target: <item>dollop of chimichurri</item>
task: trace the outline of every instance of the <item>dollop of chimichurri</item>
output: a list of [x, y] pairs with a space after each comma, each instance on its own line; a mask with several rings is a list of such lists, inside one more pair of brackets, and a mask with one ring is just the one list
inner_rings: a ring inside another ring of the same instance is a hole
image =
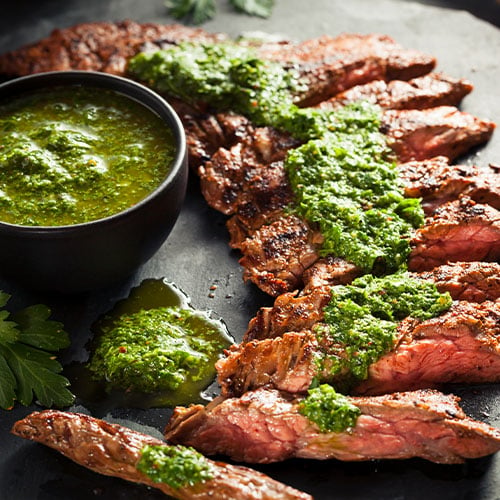
[[126, 96], [110, 90], [68, 85], [23, 95], [0, 104], [0, 221], [23, 225], [38, 226], [68, 225], [90, 221], [115, 214], [128, 208], [147, 196], [160, 184], [170, 169], [176, 151], [172, 131], [156, 114]]
[[[222, 321], [212, 318], [209, 312], [194, 309], [184, 295], [172, 285], [160, 280], [146, 280], [126, 299], [97, 323], [93, 328], [97, 332], [92, 344], [93, 353], [87, 366], [95, 380], [104, 380], [108, 391], [119, 389], [130, 395], [149, 394], [148, 402], [140, 406], [159, 406], [192, 402], [200, 400], [200, 391], [206, 388], [214, 378], [215, 372], [214, 364], [222, 354], [223, 349], [232, 342]], [[129, 397], [128, 404], [134, 405], [134, 398]]]
[[356, 425], [357, 419], [361, 413], [360, 409], [356, 406], [345, 396], [336, 392], [330, 385], [323, 384], [318, 387], [309, 389], [308, 394], [299, 404], [299, 412], [317, 425], [321, 432], [342, 432], [351, 429]]
[[409, 316], [422, 320], [437, 316], [451, 306], [452, 300], [448, 293], [440, 294], [434, 284], [426, 281], [412, 278], [406, 273], [398, 273], [381, 278], [366, 275], [357, 279], [350, 285], [331, 287], [331, 301], [324, 307], [324, 323], [318, 324], [315, 331], [324, 355], [318, 358], [319, 367], [322, 372], [322, 379], [326, 379], [340, 389], [345, 389], [358, 382], [367, 378], [369, 366], [393, 348], [396, 338], [398, 322]]
[[384, 136], [379, 130], [381, 113], [379, 108], [368, 103], [359, 103], [334, 111], [298, 107], [294, 102], [294, 95], [303, 88], [295, 72], [277, 63], [259, 59], [253, 48], [229, 44], [196, 45], [184, 44], [162, 51], [139, 54], [130, 61], [129, 72], [159, 90], [179, 97], [191, 103], [204, 102], [218, 109], [230, 109], [246, 115], [258, 125], [269, 125], [288, 132], [307, 143], [289, 152], [285, 162], [285, 168], [296, 200], [290, 208], [320, 230], [324, 238], [321, 253], [342, 257], [360, 267], [364, 272], [389, 273], [405, 267], [410, 248], [409, 237], [411, 231], [423, 223], [423, 211], [419, 200], [405, 198]]
[[189, 447], [179, 446], [160, 445], [156, 446], [146, 445], [141, 451], [141, 456], [136, 465], [136, 469], [156, 483], [164, 483], [175, 489], [194, 485], [198, 483], [212, 479], [214, 476], [214, 468], [210, 462], [201, 454]]

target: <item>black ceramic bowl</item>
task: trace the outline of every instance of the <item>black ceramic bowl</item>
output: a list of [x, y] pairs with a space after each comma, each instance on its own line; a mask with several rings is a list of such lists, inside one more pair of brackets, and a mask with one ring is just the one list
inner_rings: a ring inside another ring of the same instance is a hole
[[12, 80], [0, 85], [0, 103], [23, 93], [56, 86], [80, 85], [114, 90], [137, 101], [157, 114], [173, 131], [176, 148], [176, 155], [171, 169], [159, 187], [131, 208], [111, 216], [90, 222], [64, 226], [25, 226], [0, 222], [0, 274], [33, 289], [63, 292], [82, 292], [104, 287], [125, 279], [154, 254], [166, 239], [175, 223], [185, 196], [188, 175], [185, 134], [179, 118], [167, 102], [149, 89], [128, 79], [100, 73], [80, 71], [64, 71], [37, 74]]

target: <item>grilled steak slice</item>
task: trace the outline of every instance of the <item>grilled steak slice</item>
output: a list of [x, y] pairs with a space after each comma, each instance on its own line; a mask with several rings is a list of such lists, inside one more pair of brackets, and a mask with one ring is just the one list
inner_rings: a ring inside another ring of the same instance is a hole
[[387, 354], [369, 367], [369, 378], [354, 389], [357, 394], [380, 394], [394, 391], [430, 387], [434, 387], [438, 384], [449, 382], [460, 383], [500, 382], [500, 303], [497, 301], [478, 304], [467, 302], [455, 302], [448, 312], [437, 317], [415, 325], [408, 321], [403, 321], [399, 326], [399, 340], [396, 350]]
[[404, 49], [388, 36], [374, 34], [370, 35], [344, 34], [334, 38], [325, 36], [295, 44], [289, 44], [262, 46], [259, 51], [260, 56], [267, 59], [293, 64], [298, 70], [302, 80], [306, 82], [307, 91], [298, 99], [302, 106], [312, 106], [348, 88], [377, 79], [395, 79], [406, 80], [431, 72], [435, 65], [435, 59], [416, 51]]
[[465, 96], [471, 92], [473, 88], [471, 83], [463, 79], [455, 79], [439, 73], [433, 73], [407, 81], [394, 80], [387, 82], [383, 80], [376, 80], [366, 84], [356, 86], [339, 94], [332, 98], [317, 105], [322, 109], [336, 109], [351, 103], [363, 100], [376, 104], [385, 109], [423, 109], [446, 105], [457, 106]]
[[223, 34], [210, 34], [202, 30], [179, 25], [163, 25], [151, 23], [142, 24], [128, 20], [114, 23], [102, 22], [86, 23], [63, 29], [56, 29], [46, 38], [0, 56], [0, 74], [18, 76], [47, 71], [66, 70], [84, 70], [99, 71], [121, 75], [125, 73], [127, 61], [141, 50], [141, 46], [146, 42], [161, 38], [177, 44], [182, 41], [217, 42], [227, 39]]
[[[239, 142], [229, 149], [221, 148], [212, 156], [211, 160], [200, 166], [199, 171], [202, 192], [209, 205], [225, 214], [235, 213], [237, 206], [245, 200], [245, 192], [260, 191], [259, 182], [263, 176], [268, 174], [269, 165], [284, 159], [287, 151], [292, 147], [296, 147], [299, 143], [287, 134], [281, 133], [270, 127], [253, 128], [251, 135], [246, 135], [244, 140]], [[280, 171], [280, 180], [287, 186], [271, 181], [272, 186], [276, 189], [288, 189], [285, 173]], [[283, 167], [276, 165], [278, 169]]]
[[333, 384], [343, 390], [347, 387], [351, 393], [374, 395], [400, 391], [434, 387], [448, 382], [461, 383], [491, 383], [500, 381], [500, 302], [484, 302], [480, 304], [467, 302], [455, 302], [450, 310], [436, 318], [420, 322], [410, 318], [401, 322], [398, 327], [398, 337], [393, 349], [369, 367], [368, 378], [360, 383], [353, 384], [348, 372], [332, 375], [328, 361], [332, 355], [342, 356], [342, 348], [336, 345], [330, 346], [325, 342], [320, 345], [315, 335], [309, 331], [295, 332], [290, 330], [278, 337], [252, 341], [238, 346], [233, 346], [226, 357], [217, 362], [218, 379], [224, 396], [239, 396], [249, 390], [264, 386], [275, 388], [292, 393], [307, 391], [314, 380]]
[[354, 279], [362, 274], [361, 269], [349, 262], [343, 259], [330, 255], [320, 259], [304, 271], [302, 278], [304, 285], [303, 293], [307, 294], [316, 289], [327, 285], [331, 286], [338, 285], [343, 285], [351, 283]]
[[[283, 293], [276, 298], [272, 307], [262, 307], [250, 321], [243, 342], [247, 342], [256, 339], [262, 339], [278, 337], [289, 331], [298, 331], [310, 329], [318, 322], [323, 320], [323, 309], [330, 300], [330, 287], [340, 284], [349, 284], [356, 276], [347, 272], [340, 276], [347, 281], [341, 282], [335, 272], [338, 265], [334, 262], [328, 266], [329, 261], [336, 260], [329, 257], [319, 260], [304, 273], [303, 277], [309, 277], [301, 294], [294, 292]], [[465, 300], [471, 302], [496, 301], [500, 296], [500, 264], [492, 262], [458, 262], [440, 266], [431, 271], [415, 274], [411, 277], [432, 281], [441, 293], [449, 292], [453, 300]], [[313, 273], [314, 277], [310, 278]]]
[[[415, 159], [424, 160], [442, 154], [448, 157], [453, 157], [464, 152], [471, 147], [487, 140], [493, 131], [494, 125], [490, 122], [482, 121], [466, 113], [462, 113], [455, 108], [445, 106], [426, 110], [391, 110], [383, 112], [381, 129], [387, 134], [390, 145], [398, 156], [401, 163]], [[246, 128], [238, 138], [239, 142], [231, 147], [218, 150], [210, 161], [201, 167], [199, 172], [205, 197], [210, 206], [227, 214], [232, 214], [237, 212], [239, 198], [244, 191], [252, 191], [249, 185], [257, 178], [262, 177], [269, 163], [282, 160], [289, 148], [296, 147], [300, 144], [288, 135], [268, 127]], [[218, 140], [209, 140], [208, 147], [198, 146], [205, 141], [203, 134], [190, 138], [196, 146], [192, 156], [205, 156], [214, 150], [210, 145]], [[495, 188], [494, 183], [490, 189], [478, 185], [478, 196], [487, 197]], [[196, 136], [196, 130], [191, 127], [191, 131]], [[211, 136], [221, 137], [215, 133]], [[200, 155], [199, 151], [207, 151]]]
[[441, 204], [458, 198], [460, 194], [465, 194], [477, 202], [488, 204], [500, 210], [500, 176], [495, 169], [464, 165], [449, 165], [447, 157], [437, 157], [429, 160], [408, 162], [398, 165], [399, 175], [405, 187], [405, 196], [423, 198], [422, 204], [427, 215], [431, 213]]
[[98, 473], [121, 478], [153, 487], [172, 497], [182, 499], [232, 499], [236, 498], [249, 499], [311, 499], [310, 496], [269, 478], [263, 474], [247, 468], [209, 461], [213, 467], [214, 478], [193, 485], [176, 488], [171, 487], [164, 483], [156, 483], [135, 468], [140, 457], [142, 448], [146, 445], [165, 445], [165, 442], [150, 436], [82, 414], [64, 412], [53, 410], [47, 410], [40, 412], [34, 412], [14, 425], [12, 432], [21, 437], [36, 441], [55, 449], [72, 460]]
[[263, 307], [259, 309], [257, 313], [250, 321], [246, 332], [242, 342], [272, 338], [282, 336], [285, 332], [306, 330], [311, 328], [317, 323], [323, 320], [324, 316], [323, 309], [330, 302], [331, 296], [331, 288], [327, 285], [312, 288], [306, 293], [288, 292], [280, 295], [276, 298], [272, 307]]
[[493, 122], [486, 120], [481, 120], [467, 113], [461, 112], [456, 108], [451, 106], [439, 106], [439, 107], [423, 110], [384, 110], [381, 127], [381, 131], [386, 134], [389, 139], [390, 144], [400, 163], [412, 160], [422, 160], [438, 156], [445, 156], [452, 160], [463, 154], [470, 149], [489, 140], [495, 127]]
[[443, 265], [429, 271], [418, 274], [421, 279], [433, 281], [441, 293], [449, 292], [454, 300], [466, 300], [472, 302], [482, 302], [488, 300], [496, 300], [500, 298], [500, 264], [493, 262], [458, 262], [453, 264]]
[[320, 234], [310, 229], [306, 223], [294, 215], [282, 217], [269, 225], [265, 225], [255, 232], [251, 238], [247, 238], [241, 245], [243, 256], [239, 261], [244, 268], [243, 279], [253, 281], [262, 290], [271, 295], [276, 295], [297, 288], [301, 283], [301, 277], [305, 269], [318, 259], [317, 248], [322, 238]]
[[424, 226], [417, 230], [411, 243], [412, 249], [409, 259], [409, 270], [414, 271], [426, 271], [448, 262], [465, 261], [498, 261], [500, 257], [500, 212], [490, 206], [476, 203], [469, 198], [463, 197], [458, 200], [444, 204], [436, 210], [432, 216], [427, 218]]
[[254, 128], [248, 119], [244, 116], [231, 113], [207, 114], [197, 114], [183, 113], [177, 106], [176, 110], [181, 117], [186, 133], [186, 137], [189, 156], [189, 164], [192, 169], [196, 169], [205, 162], [209, 160], [212, 156], [220, 147], [224, 147], [228, 148], [247, 137], [252, 137]]
[[294, 457], [314, 459], [336, 459], [348, 461], [358, 461], [374, 459], [400, 459], [419, 457], [438, 463], [462, 463], [467, 459], [488, 455], [500, 450], [500, 431], [486, 424], [468, 418], [457, 404], [460, 399], [431, 390], [402, 393], [376, 397], [354, 397], [349, 400], [360, 409], [361, 413], [354, 428], [345, 432], [336, 433], [319, 431], [318, 427], [299, 412], [298, 405], [301, 399], [273, 390], [260, 389], [246, 393], [243, 397], [215, 401], [206, 407], [199, 405], [176, 409], [165, 431], [165, 436], [170, 442], [190, 445], [207, 454], [225, 454], [238, 461], [258, 463], [276, 462]]

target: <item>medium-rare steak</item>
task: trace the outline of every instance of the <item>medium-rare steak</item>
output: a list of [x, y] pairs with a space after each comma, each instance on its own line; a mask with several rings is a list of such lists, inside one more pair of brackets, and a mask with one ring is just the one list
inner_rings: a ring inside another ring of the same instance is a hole
[[455, 199], [464, 194], [479, 203], [484, 203], [500, 210], [500, 174], [494, 168], [481, 168], [471, 165], [449, 165], [447, 157], [437, 157], [428, 160], [407, 162], [398, 165], [399, 176], [403, 182], [406, 196], [423, 198], [422, 205], [427, 215], [431, 214], [438, 206]]
[[150, 23], [139, 23], [128, 20], [114, 23], [104, 22], [86, 23], [63, 29], [56, 29], [47, 37], [37, 42], [7, 53], [0, 55], [0, 74], [11, 76], [19, 76], [48, 71], [71, 70], [80, 70], [99, 71], [121, 75], [125, 73], [128, 60], [141, 50], [141, 46], [146, 42], [161, 39], [167, 40], [171, 43], [178, 43], [182, 41], [205, 42], [219, 42], [228, 39], [225, 35], [208, 33], [200, 29], [175, 24], [165, 25]]
[[399, 162], [428, 159], [437, 156], [445, 156], [452, 160], [464, 154], [471, 148], [487, 142], [490, 138], [495, 127], [494, 122], [479, 119], [470, 114], [461, 112], [453, 106], [439, 106], [439, 107], [423, 110], [386, 110], [383, 114], [381, 130], [388, 137], [390, 147], [395, 153]]
[[490, 206], [476, 203], [468, 197], [463, 197], [458, 200], [441, 205], [431, 216], [427, 218], [424, 226], [418, 229], [411, 242], [412, 248], [408, 266], [411, 271], [426, 271], [449, 262], [464, 261], [500, 261], [500, 212]]
[[273, 390], [258, 389], [247, 393], [240, 398], [220, 399], [213, 402], [206, 407], [195, 405], [185, 408], [177, 407], [165, 431], [165, 437], [169, 442], [189, 445], [207, 454], [224, 454], [235, 460], [256, 463], [270, 463], [295, 457], [313, 459], [336, 459], [348, 461], [356, 461], [376, 459], [399, 459], [419, 457], [438, 463], [462, 463], [467, 459], [488, 455], [500, 450], [500, 431], [490, 426], [467, 417], [458, 405], [459, 398], [430, 390], [395, 394], [376, 397], [353, 397], [348, 400], [362, 412], [354, 427], [344, 432], [320, 432], [319, 428], [299, 411], [300, 398]]
[[[329, 341], [319, 340], [312, 331], [293, 332], [293, 329], [274, 338], [255, 340], [232, 347], [227, 356], [217, 362], [218, 379], [224, 396], [239, 396], [249, 390], [264, 386], [290, 392], [307, 392], [313, 381], [329, 383], [342, 390], [348, 389], [350, 393], [373, 395], [424, 388], [433, 388], [445, 383], [489, 383], [500, 382], [500, 304], [496, 302], [484, 302], [480, 304], [467, 302], [455, 302], [450, 310], [435, 318], [419, 322], [411, 317], [399, 323], [396, 340], [393, 349], [369, 366], [367, 380], [353, 382], [349, 371], [333, 373], [328, 360], [345, 355], [343, 346], [329, 345]], [[310, 314], [309, 321], [314, 321]]]
[[473, 85], [465, 79], [455, 79], [439, 73], [431, 73], [408, 81], [394, 80], [390, 81], [376, 80], [363, 85], [358, 85], [336, 95], [332, 98], [320, 103], [318, 107], [326, 110], [337, 109], [348, 104], [363, 100], [378, 105], [384, 109], [423, 109], [446, 105], [458, 106], [462, 99], [473, 90]]
[[53, 448], [77, 463], [101, 474], [112, 476], [147, 485], [160, 490], [167, 495], [180, 499], [211, 499], [232, 500], [236, 498], [261, 500], [288, 499], [311, 499], [310, 496], [269, 478], [263, 474], [250, 469], [218, 462], [208, 461], [212, 469], [213, 478], [190, 485], [175, 488], [164, 483], [154, 481], [137, 469], [137, 464], [141, 456], [141, 450], [145, 445], [156, 446], [165, 446], [165, 442], [153, 437], [85, 415], [52, 410], [35, 412], [15, 423], [12, 431], [15, 435], [38, 442]]
[[494, 301], [500, 298], [500, 264], [496, 262], [458, 262], [440, 266], [430, 271], [420, 273], [418, 276], [423, 279], [431, 281], [435, 283], [437, 288], [441, 293], [448, 292], [454, 300], [465, 300], [473, 302], [482, 302], [486, 300], [490, 300]]
[[404, 49], [388, 36], [375, 34], [366, 35], [354, 34], [343, 34], [337, 37], [324, 36], [298, 43], [262, 45], [259, 50], [259, 55], [267, 59], [292, 64], [297, 67], [302, 79], [307, 82], [307, 89], [300, 99], [301, 105], [310, 106], [318, 103], [348, 88], [377, 79], [392, 80], [408, 80], [429, 73], [437, 63], [434, 58], [413, 50]]

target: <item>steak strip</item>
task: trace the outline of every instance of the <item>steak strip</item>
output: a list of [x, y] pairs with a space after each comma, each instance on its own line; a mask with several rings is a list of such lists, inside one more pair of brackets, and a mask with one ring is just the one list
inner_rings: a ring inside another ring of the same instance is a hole
[[177, 407], [165, 430], [165, 436], [168, 441], [192, 446], [207, 454], [224, 454], [235, 460], [256, 463], [266, 463], [280, 461], [295, 457], [313, 459], [336, 459], [348, 461], [358, 461], [376, 459], [404, 459], [412, 457], [419, 457], [438, 463], [452, 464], [494, 453], [500, 449], [500, 431], [486, 424], [468, 418], [458, 405], [459, 398], [430, 390], [402, 393], [376, 397], [350, 397], [350, 402], [358, 407], [361, 413], [354, 428], [340, 433], [320, 432], [317, 426], [300, 413], [298, 406], [301, 398], [272, 390], [259, 389], [247, 393], [240, 398], [218, 399], [206, 406], [196, 405], [185, 408]]
[[398, 165], [398, 171], [404, 185], [406, 197], [415, 197], [422, 198], [422, 205], [427, 215], [431, 215], [438, 206], [455, 199], [462, 195], [466, 195], [478, 203], [488, 204], [496, 209], [500, 209], [500, 176], [497, 170], [491, 167], [481, 168], [471, 165], [449, 165], [446, 157], [437, 157], [428, 160], [420, 161], [412, 161]]
[[[411, 251], [408, 264], [411, 271], [426, 271], [450, 262], [493, 261], [500, 260], [500, 218], [499, 211], [487, 205], [479, 204], [464, 195], [458, 200], [446, 203], [438, 208], [415, 233], [411, 240]], [[274, 296], [297, 289], [303, 285], [304, 271], [320, 259], [319, 250], [324, 237], [296, 216], [285, 216], [255, 231], [238, 245], [243, 254], [240, 263], [244, 268], [243, 279], [252, 282], [268, 294]], [[359, 272], [356, 267], [340, 259], [333, 259], [329, 267], [338, 283], [344, 283]], [[232, 235], [233, 243], [236, 236]]]
[[500, 382], [500, 302], [471, 303], [467, 302], [455, 302], [450, 310], [437, 317], [423, 321], [407, 318], [399, 323], [396, 341], [391, 351], [369, 366], [367, 380], [355, 382], [347, 369], [333, 376], [329, 362], [332, 355], [339, 357], [348, 356], [344, 346], [335, 345], [326, 337], [320, 343], [312, 331], [288, 332], [278, 337], [261, 340], [254, 340], [231, 348], [227, 353], [227, 357], [217, 362], [218, 379], [224, 396], [239, 396], [247, 391], [266, 386], [293, 393], [306, 393], [313, 381], [332, 384], [339, 390], [356, 394], [375, 395], [399, 391], [436, 387], [445, 383], [491, 383]]
[[206, 42], [221, 42], [228, 38], [222, 34], [212, 34], [197, 28], [192, 28], [177, 24], [165, 25], [150, 23], [141, 24], [130, 20], [116, 22], [95, 22], [79, 24], [65, 29], [56, 29], [47, 37], [39, 41], [4, 54], [0, 56], [0, 73], [9, 76], [20, 76], [47, 71], [76, 70], [99, 71], [124, 76], [128, 60], [139, 52], [144, 43], [160, 39], [167, 40], [171, 43], [178, 43], [183, 41]]
[[437, 209], [432, 216], [427, 218], [424, 226], [417, 230], [411, 242], [412, 250], [409, 258], [408, 267], [410, 271], [427, 271], [449, 262], [464, 261], [490, 261], [494, 262], [500, 260], [500, 212], [490, 206], [476, 203], [465, 195], [458, 200], [444, 204]]
[[438, 73], [431, 73], [408, 81], [397, 80], [388, 81], [376, 80], [363, 85], [359, 85], [338, 94], [332, 98], [322, 102], [317, 106], [321, 109], [332, 110], [362, 100], [378, 105], [384, 109], [423, 109], [446, 105], [458, 106], [462, 99], [473, 90], [472, 84], [464, 79], [457, 79]]
[[[299, 295], [297, 291], [282, 294], [276, 298], [272, 307], [262, 307], [250, 321], [242, 342], [247, 342], [251, 340], [279, 337], [288, 331], [298, 331], [311, 329], [314, 324], [323, 320], [323, 309], [330, 300], [331, 294], [330, 287], [339, 284], [335, 278], [335, 271], [339, 265], [329, 257], [318, 261], [308, 269], [308, 280], [304, 289]], [[458, 262], [437, 267], [434, 270], [412, 275], [412, 277], [432, 281], [441, 293], [449, 292], [453, 300], [457, 300], [474, 302], [495, 301], [500, 298], [500, 264], [495, 262]]]
[[253, 470], [220, 462], [209, 461], [213, 468], [214, 478], [189, 486], [181, 487], [177, 489], [162, 483], [155, 482], [137, 470], [136, 466], [140, 458], [142, 448], [146, 445], [165, 445], [165, 442], [150, 436], [82, 414], [64, 412], [53, 410], [39, 412], [35, 412], [15, 423], [12, 431], [15, 435], [41, 443], [55, 449], [73, 461], [98, 473], [123, 479], [157, 488], [167, 495], [180, 499], [211, 499], [232, 500], [236, 498], [261, 500], [288, 499], [312, 499], [309, 495], [298, 491]]

